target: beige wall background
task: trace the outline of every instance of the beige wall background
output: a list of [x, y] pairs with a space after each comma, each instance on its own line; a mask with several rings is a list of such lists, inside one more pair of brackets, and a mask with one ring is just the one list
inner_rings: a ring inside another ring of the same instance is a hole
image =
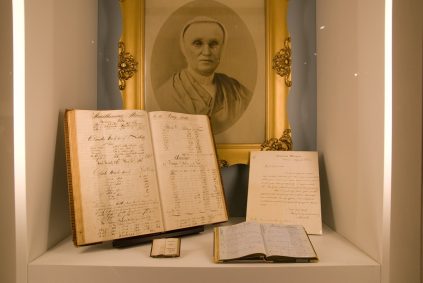
[[0, 158], [0, 225], [2, 233], [0, 244], [0, 282], [14, 282], [15, 280], [15, 251], [15, 229], [14, 204], [13, 159], [13, 102], [12, 47], [12, 3], [10, 0], [0, 1], [0, 78]]

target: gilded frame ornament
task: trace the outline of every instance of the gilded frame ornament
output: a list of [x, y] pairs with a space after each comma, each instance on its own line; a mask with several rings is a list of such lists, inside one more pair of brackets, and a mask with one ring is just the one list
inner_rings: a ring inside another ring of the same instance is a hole
[[[266, 90], [265, 139], [262, 144], [217, 144], [218, 158], [223, 166], [235, 164], [248, 164], [250, 150], [292, 150], [292, 144], [291, 131], [287, 113], [287, 98], [292, 84], [291, 79], [291, 46], [287, 23], [288, 0], [263, 0], [265, 5], [266, 52], [265, 56], [266, 82]], [[123, 109], [144, 109], [145, 105], [144, 86], [145, 71], [140, 62], [144, 62], [144, 29], [145, 25], [144, 21], [145, 11], [144, 0], [120, 0], [123, 20], [122, 25], [122, 35], [119, 44], [119, 63], [118, 68], [119, 82], [123, 103]]]

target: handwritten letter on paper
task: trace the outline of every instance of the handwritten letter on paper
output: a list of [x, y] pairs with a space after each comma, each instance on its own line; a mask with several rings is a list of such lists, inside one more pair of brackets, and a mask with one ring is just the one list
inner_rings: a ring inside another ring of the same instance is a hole
[[292, 224], [303, 225], [308, 234], [322, 234], [322, 229], [318, 157], [317, 152], [275, 151], [251, 152], [247, 208], [247, 221], [254, 221], [264, 223], [287, 224]]

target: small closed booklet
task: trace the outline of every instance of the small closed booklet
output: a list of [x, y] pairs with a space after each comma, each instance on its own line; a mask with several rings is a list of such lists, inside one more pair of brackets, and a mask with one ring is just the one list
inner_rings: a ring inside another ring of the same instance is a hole
[[310, 262], [319, 260], [313, 246], [304, 228], [299, 225], [266, 224], [251, 222], [244, 222], [230, 226], [214, 227], [214, 260], [216, 263], [235, 262]]

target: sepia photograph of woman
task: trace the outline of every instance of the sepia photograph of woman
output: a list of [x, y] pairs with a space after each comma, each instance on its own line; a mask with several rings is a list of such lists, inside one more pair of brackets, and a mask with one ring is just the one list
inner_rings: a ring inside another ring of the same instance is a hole
[[181, 30], [179, 45], [186, 62], [187, 67], [175, 73], [161, 86], [160, 86], [156, 94], [156, 98], [161, 108], [177, 112], [201, 114], [205, 114], [209, 115], [214, 133], [218, 133], [224, 130], [238, 120], [248, 106], [253, 93], [237, 80], [223, 73], [219, 73], [215, 72], [220, 62], [222, 53], [228, 38], [227, 32], [223, 24], [212, 18], [204, 16], [197, 16], [186, 23]]

